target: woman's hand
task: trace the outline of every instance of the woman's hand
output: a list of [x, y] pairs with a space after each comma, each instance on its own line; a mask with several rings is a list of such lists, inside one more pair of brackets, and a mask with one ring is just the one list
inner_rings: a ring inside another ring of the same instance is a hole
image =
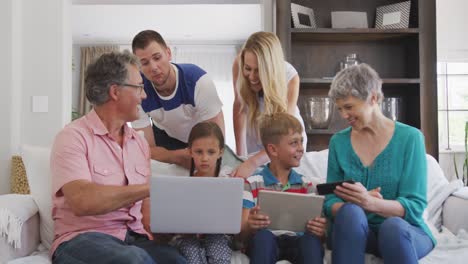
[[246, 161], [239, 165], [231, 174], [232, 177], [238, 177], [247, 178], [252, 175], [255, 170], [258, 167], [254, 164], [253, 164], [251, 160], [246, 160]]
[[349, 183], [344, 183], [340, 186], [337, 186], [334, 192], [337, 196], [348, 202], [353, 203], [361, 207], [365, 210], [371, 212], [376, 211], [376, 200], [382, 199], [379, 187], [369, 192], [359, 181], [353, 184]]
[[309, 220], [307, 223], [306, 227], [308, 231], [320, 238], [323, 238], [325, 234], [327, 226], [327, 222], [326, 218], [320, 217], [316, 217], [314, 218]]
[[369, 194], [374, 197], [379, 199], [383, 199], [383, 197], [380, 192], [381, 190], [381, 188], [379, 187], [376, 188], [369, 191]]
[[249, 228], [253, 231], [255, 231], [259, 229], [267, 228], [270, 224], [271, 223], [268, 216], [260, 213], [260, 205], [259, 207], [258, 205], [251, 209], [250, 210], [248, 218], [248, 224]]

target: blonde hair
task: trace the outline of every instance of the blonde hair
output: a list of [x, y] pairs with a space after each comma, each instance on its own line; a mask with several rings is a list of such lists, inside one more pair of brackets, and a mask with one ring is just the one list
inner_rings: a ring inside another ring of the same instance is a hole
[[283, 112], [287, 112], [287, 88], [284, 57], [281, 45], [277, 36], [273, 33], [260, 31], [255, 33], [250, 36], [244, 45], [240, 55], [238, 79], [240, 94], [242, 101], [243, 111], [246, 106], [249, 110], [248, 119], [251, 126], [256, 127], [260, 117], [260, 110], [257, 95], [249, 86], [249, 80], [243, 75], [245, 53], [248, 51], [256, 55], [258, 63], [259, 78], [262, 86], [264, 97], [264, 114], [270, 115], [276, 113]]
[[264, 115], [260, 122], [260, 135], [262, 143], [266, 151], [268, 144], [278, 144], [282, 136], [289, 135], [290, 131], [301, 134], [303, 130], [302, 126], [298, 119], [291, 115], [283, 112], [284, 113], [278, 113], [271, 115]]

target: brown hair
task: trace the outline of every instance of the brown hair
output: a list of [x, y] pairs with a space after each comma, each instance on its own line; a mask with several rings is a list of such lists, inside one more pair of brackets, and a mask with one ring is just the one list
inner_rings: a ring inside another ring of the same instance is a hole
[[277, 114], [267, 115], [263, 116], [260, 122], [260, 128], [259, 126], [261, 140], [266, 150], [268, 144], [278, 144], [281, 137], [289, 134], [291, 130], [300, 134], [302, 133], [303, 129], [301, 124], [298, 119], [291, 115], [287, 113], [275, 113]]
[[159, 33], [153, 30], [145, 30], [140, 32], [133, 38], [132, 45], [132, 50], [134, 54], [136, 49], [145, 49], [150, 43], [154, 41], [156, 42], [164, 48], [167, 48], [167, 45], [165, 41]]
[[[191, 148], [193, 143], [196, 139], [214, 136], [218, 141], [220, 149], [224, 149], [224, 136], [220, 128], [217, 124], [213, 122], [208, 121], [206, 122], [201, 122], [196, 124], [191, 130], [188, 140], [188, 147]], [[221, 166], [222, 158], [221, 156], [217, 161], [215, 176], [219, 176]], [[192, 157], [191, 162], [190, 175], [193, 175], [195, 168], [194, 161]]]

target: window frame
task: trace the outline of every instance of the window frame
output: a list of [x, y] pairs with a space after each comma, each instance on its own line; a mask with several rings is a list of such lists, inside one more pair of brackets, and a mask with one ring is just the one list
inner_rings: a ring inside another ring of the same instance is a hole
[[[468, 107], [456, 108], [451, 107], [450, 102], [450, 78], [462, 76], [468, 78], [468, 70], [464, 73], [449, 73], [448, 68], [449, 64], [454, 63], [465, 63], [468, 69], [468, 62], [461, 62], [439, 61], [437, 67], [437, 78], [439, 84], [439, 78], [443, 78], [442, 79], [444, 87], [445, 97], [438, 96], [439, 99], [445, 100], [445, 107], [439, 107], [439, 102], [437, 105], [437, 109], [439, 116], [444, 113], [444, 119], [445, 123], [443, 127], [441, 127], [442, 122], [439, 117], [439, 125], [438, 123], [439, 135], [446, 134], [446, 142], [439, 137], [439, 153], [460, 152], [465, 152], [465, 145], [454, 144], [454, 142], [450, 140], [450, 114], [457, 112], [463, 112], [468, 113]], [[438, 71], [442, 69], [444, 70], [442, 72]], [[441, 133], [441, 131], [445, 132], [447, 133]]]

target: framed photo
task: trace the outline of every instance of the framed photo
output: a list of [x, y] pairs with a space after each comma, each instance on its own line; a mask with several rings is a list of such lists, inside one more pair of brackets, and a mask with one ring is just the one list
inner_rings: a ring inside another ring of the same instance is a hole
[[399, 3], [377, 7], [376, 14], [376, 23], [375, 28], [384, 29], [394, 29], [409, 28], [409, 21], [410, 9], [411, 1], [407, 1]]
[[345, 11], [332, 11], [331, 16], [332, 28], [368, 28], [367, 12]]
[[293, 24], [294, 28], [313, 28], [313, 29], [317, 28], [313, 9], [299, 5], [292, 3], [291, 4], [291, 9]]

